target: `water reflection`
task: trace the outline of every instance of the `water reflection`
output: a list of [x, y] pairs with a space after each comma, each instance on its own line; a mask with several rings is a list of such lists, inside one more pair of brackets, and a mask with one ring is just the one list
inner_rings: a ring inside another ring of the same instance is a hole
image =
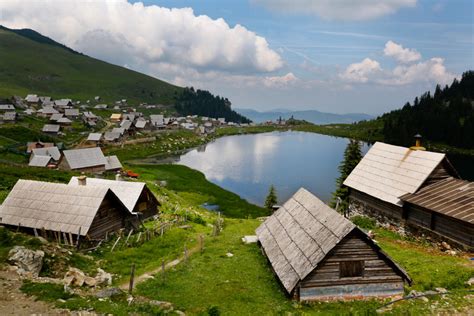
[[[233, 136], [221, 138], [199, 150], [193, 150], [180, 157], [179, 163], [201, 171], [205, 174], [207, 179], [229, 190], [238, 194], [251, 202], [262, 205], [270, 185], [275, 185], [279, 199], [282, 202], [289, 198], [299, 187], [305, 187], [326, 201], [330, 200], [331, 194], [335, 188], [335, 181], [338, 176], [338, 167], [348, 140], [311, 133], [299, 132], [275, 132], [262, 134]], [[363, 151], [367, 152], [367, 146], [364, 146]]]

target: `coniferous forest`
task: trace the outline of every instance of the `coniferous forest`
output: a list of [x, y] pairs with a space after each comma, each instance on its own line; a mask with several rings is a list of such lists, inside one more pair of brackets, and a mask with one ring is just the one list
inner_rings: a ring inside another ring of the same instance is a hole
[[195, 90], [192, 86], [191, 88], [186, 88], [176, 96], [175, 109], [182, 115], [194, 115], [205, 116], [214, 118], [218, 118], [222, 117], [226, 119], [226, 121], [238, 123], [250, 123], [251, 121], [247, 118], [239, 114], [231, 109], [231, 102], [226, 98], [215, 96], [208, 91], [199, 89]]
[[413, 143], [413, 135], [419, 133], [426, 139], [430, 141], [444, 143], [453, 146], [463, 148], [474, 148], [474, 71], [467, 71], [462, 76], [461, 80], [454, 80], [451, 86], [446, 86], [442, 88], [438, 85], [435, 90], [434, 94], [427, 92], [413, 101], [413, 104], [406, 103], [402, 109], [397, 110], [384, 114], [381, 118], [384, 122], [383, 135], [385, 141], [390, 143], [407, 146]]

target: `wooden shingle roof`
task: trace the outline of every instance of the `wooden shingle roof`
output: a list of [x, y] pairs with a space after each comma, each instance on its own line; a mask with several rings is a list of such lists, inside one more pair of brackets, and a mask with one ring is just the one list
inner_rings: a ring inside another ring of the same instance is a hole
[[402, 206], [403, 202], [399, 199], [404, 194], [416, 192], [440, 163], [445, 159], [445, 154], [426, 151], [412, 150], [408, 148], [391, 145], [379, 142], [376, 142], [351, 173], [344, 182], [344, 185], [389, 203]]
[[95, 146], [94, 148], [90, 148], [67, 150], [63, 151], [64, 157], [69, 165], [71, 169], [78, 169], [106, 165], [107, 161], [100, 148]]
[[257, 229], [257, 236], [275, 272], [288, 293], [291, 293], [296, 285], [307, 276], [342, 239], [356, 227], [352, 222], [342, 216], [305, 189], [302, 188], [271, 216], [266, 219]]
[[403, 201], [422, 207], [435, 212], [461, 220], [469, 223], [474, 224], [474, 182], [471, 182], [453, 178], [452, 177], [437, 182], [428, 186], [424, 187], [414, 194], [407, 194], [401, 197]]
[[[77, 234], [81, 227], [81, 235], [86, 235], [101, 204], [109, 190], [105, 187], [70, 186], [65, 184], [26, 180], [18, 180], [0, 208], [0, 223], [10, 225], [17, 225], [21, 224], [22, 227], [41, 229]], [[115, 195], [111, 191], [110, 194]]]
[[[145, 187], [145, 183], [141, 182], [121, 181], [93, 178], [87, 178], [85, 186], [91, 188], [95, 187], [111, 189], [115, 194], [122, 202], [129, 211], [130, 213], [134, 213], [134, 209], [137, 202], [142, 192]], [[69, 186], [74, 187], [80, 186], [78, 180], [75, 176], [70, 179]]]

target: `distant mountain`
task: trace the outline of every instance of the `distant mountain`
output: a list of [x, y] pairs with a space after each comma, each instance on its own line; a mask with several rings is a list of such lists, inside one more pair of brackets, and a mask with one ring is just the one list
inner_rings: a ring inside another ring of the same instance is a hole
[[28, 29], [14, 30], [0, 26], [0, 98], [15, 95], [25, 96], [29, 93], [50, 96], [57, 98], [66, 97], [84, 101], [93, 98], [99, 94], [106, 103], [122, 99], [126, 99], [134, 103], [143, 102], [169, 104], [173, 104], [177, 93], [182, 92], [182, 88], [132, 70], [105, 62], [79, 53], [33, 30]]
[[373, 119], [373, 116], [366, 114], [359, 113], [341, 114], [327, 113], [314, 110], [294, 111], [281, 109], [265, 112], [261, 112], [250, 109], [244, 109], [240, 108], [235, 110], [239, 113], [247, 117], [257, 123], [268, 121], [275, 121], [280, 117], [283, 119], [287, 119], [292, 116], [296, 119], [305, 120], [312, 123], [317, 124], [346, 123], [351, 123], [360, 121]]

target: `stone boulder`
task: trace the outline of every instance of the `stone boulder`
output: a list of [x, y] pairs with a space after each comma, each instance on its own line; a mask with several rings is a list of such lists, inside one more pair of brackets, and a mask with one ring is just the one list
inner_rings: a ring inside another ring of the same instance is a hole
[[79, 286], [79, 287], [83, 286], [85, 282], [86, 276], [80, 269], [74, 268], [71, 267], [66, 273], [63, 280], [65, 285], [72, 286]]
[[36, 277], [38, 276], [43, 264], [44, 252], [40, 250], [36, 250], [36, 251], [28, 249], [22, 246], [16, 246], [9, 251], [8, 260], [10, 263], [18, 267], [17, 273], [21, 275]]
[[112, 283], [112, 276], [111, 274], [106, 272], [100, 268], [97, 269], [97, 274], [95, 278], [96, 282], [96, 285], [101, 286], [111, 285]]
[[121, 289], [114, 287], [110, 288], [106, 288], [96, 293], [95, 296], [98, 298], [108, 298], [113, 296], [122, 295], [123, 293], [123, 291]]

